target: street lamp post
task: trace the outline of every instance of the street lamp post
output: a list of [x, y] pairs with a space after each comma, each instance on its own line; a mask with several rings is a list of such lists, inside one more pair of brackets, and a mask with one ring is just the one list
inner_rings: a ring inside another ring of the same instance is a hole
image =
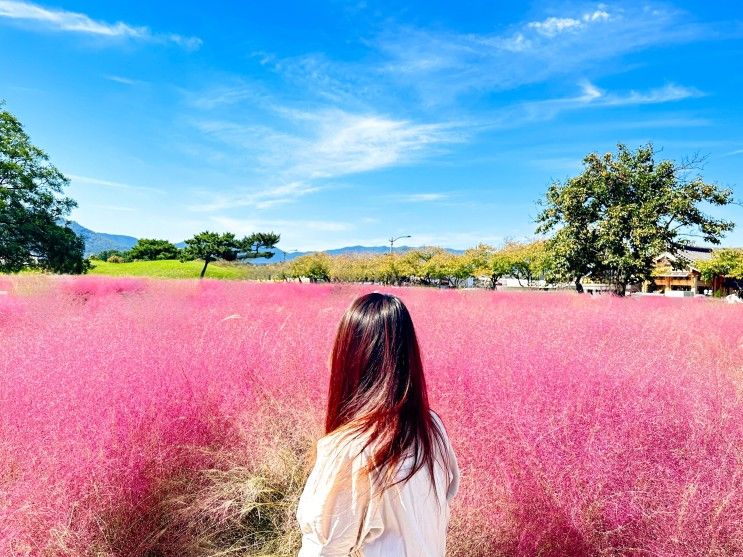
[[411, 236], [409, 235], [404, 235], [396, 237], [391, 237], [389, 241], [390, 243], [390, 255], [392, 255], [393, 254], [394, 242], [400, 239], [405, 238], [411, 238]]
[[[286, 259], [287, 251], [277, 247], [276, 249], [280, 250], [282, 253], [282, 263], [286, 263]], [[290, 250], [289, 254], [290, 253], [295, 253], [299, 250], [293, 249], [295, 250]]]

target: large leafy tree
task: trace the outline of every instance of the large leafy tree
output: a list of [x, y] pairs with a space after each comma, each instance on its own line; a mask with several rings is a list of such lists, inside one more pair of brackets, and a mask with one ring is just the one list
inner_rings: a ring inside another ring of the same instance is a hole
[[504, 277], [512, 277], [517, 279], [522, 286], [530, 286], [536, 278], [550, 278], [551, 262], [544, 241], [520, 242], [508, 240], [501, 247], [495, 248], [486, 244], [481, 244], [466, 251], [461, 257], [470, 262], [472, 273], [478, 276], [487, 276], [490, 289], [496, 289], [500, 279]]
[[170, 242], [166, 240], [152, 239], [143, 238], [138, 240], [136, 244], [127, 253], [128, 258], [132, 260], [142, 260], [149, 261], [178, 259], [180, 256], [180, 249]]
[[84, 258], [84, 240], [76, 235], [67, 225], [64, 219], [77, 204], [71, 198], [63, 196], [63, 190], [70, 182], [59, 170], [50, 163], [47, 153], [32, 144], [20, 121], [0, 106], [0, 272], [17, 272], [25, 268], [33, 268], [62, 273], [83, 273], [90, 266]]
[[237, 244], [238, 248], [237, 255], [239, 259], [271, 258], [274, 254], [273, 250], [280, 240], [280, 235], [272, 232], [257, 232], [240, 239]]
[[739, 291], [743, 288], [743, 249], [728, 248], [714, 250], [711, 258], [707, 260], [696, 262], [702, 276], [706, 280], [712, 280], [716, 277], [724, 277], [736, 283]]
[[290, 274], [293, 278], [297, 278], [301, 282], [303, 277], [309, 278], [310, 282], [330, 281], [331, 277], [331, 272], [332, 258], [324, 252], [315, 252], [298, 257], [292, 260], [289, 265]]
[[489, 288], [495, 290], [501, 278], [508, 275], [512, 269], [512, 261], [503, 251], [486, 244], [482, 243], [473, 248], [467, 250], [463, 256], [470, 262], [473, 274], [479, 276], [488, 276]]
[[550, 277], [551, 263], [544, 241], [537, 241], [528, 242], [508, 241], [497, 254], [509, 270], [505, 273], [517, 279], [521, 286], [530, 286], [537, 279]]
[[437, 249], [432, 257], [426, 261], [423, 267], [423, 271], [428, 278], [441, 282], [445, 282], [455, 287], [461, 286], [467, 278], [471, 277], [475, 266], [470, 259], [459, 255], [454, 254], [442, 249]]
[[[441, 260], [441, 254], [445, 251], [441, 248], [437, 247], [423, 247], [417, 249], [411, 250], [403, 254], [399, 258], [398, 267], [402, 278], [412, 279], [414, 277], [423, 284], [430, 285], [439, 273], [437, 262]], [[388, 255], [384, 257], [391, 259]]]
[[[656, 161], [653, 147], [650, 143], [633, 152], [621, 143], [616, 154], [608, 153], [602, 156], [592, 153], [585, 157], [583, 172], [563, 183], [555, 182], [551, 184], [543, 201], [543, 209], [537, 218], [537, 233], [555, 232], [546, 244], [550, 253], [553, 273], [562, 280], [574, 281], [577, 291], [582, 292], [581, 280], [585, 277], [612, 284], [616, 293], [624, 295], [628, 284], [651, 280], [656, 257], [665, 251], [676, 255], [698, 237], [708, 243], [719, 244], [721, 236], [734, 228], [733, 222], [712, 217], [703, 211], [703, 204], [722, 206], [732, 202], [732, 191], [704, 181], [698, 172], [701, 162], [697, 159], [680, 163], [669, 160]], [[679, 265], [686, 263], [679, 257]]]
[[207, 231], [195, 235], [193, 238], [185, 241], [186, 245], [181, 254], [181, 261], [200, 259], [205, 261], [199, 278], [203, 278], [210, 262], [219, 260], [234, 261], [240, 259], [271, 258], [274, 254], [272, 250], [280, 239], [280, 235], [272, 232], [268, 233], [255, 233], [239, 239], [232, 233], [219, 233]]

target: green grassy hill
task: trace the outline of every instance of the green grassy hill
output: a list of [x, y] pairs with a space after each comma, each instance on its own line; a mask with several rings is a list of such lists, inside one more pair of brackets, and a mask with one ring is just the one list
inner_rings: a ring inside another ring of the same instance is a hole
[[[203, 261], [197, 261], [182, 262], [175, 260], [151, 261], [139, 261], [127, 263], [112, 263], [94, 260], [93, 267], [88, 274], [99, 275], [124, 276], [142, 276], [175, 279], [198, 278], [203, 266]], [[244, 279], [257, 278], [251, 266], [220, 263], [210, 263], [204, 278], [229, 279]]]

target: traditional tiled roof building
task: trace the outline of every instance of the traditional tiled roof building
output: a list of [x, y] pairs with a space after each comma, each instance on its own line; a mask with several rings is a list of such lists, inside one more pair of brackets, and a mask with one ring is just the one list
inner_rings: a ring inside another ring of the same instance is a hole
[[[642, 290], [666, 293], [674, 291], [684, 291], [697, 294], [711, 293], [722, 285], [717, 277], [710, 281], [704, 280], [698, 267], [698, 263], [712, 258], [712, 248], [690, 246], [674, 255], [668, 252], [662, 254], [656, 258], [656, 268], [653, 273], [655, 285], [645, 284]], [[679, 269], [673, 269], [680, 264], [684, 265]]]

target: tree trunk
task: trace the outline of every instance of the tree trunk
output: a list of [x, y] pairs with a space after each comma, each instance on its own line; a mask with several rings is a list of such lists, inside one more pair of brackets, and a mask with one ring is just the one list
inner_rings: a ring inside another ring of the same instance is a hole
[[581, 294], [584, 293], [584, 290], [582, 285], [580, 281], [580, 278], [576, 278], [575, 281], [575, 287], [577, 292]]
[[203, 279], [205, 275], [207, 268], [208, 265], [210, 261], [210, 259], [211, 258], [207, 257], [205, 258], [205, 262], [200, 274], [200, 279]]

